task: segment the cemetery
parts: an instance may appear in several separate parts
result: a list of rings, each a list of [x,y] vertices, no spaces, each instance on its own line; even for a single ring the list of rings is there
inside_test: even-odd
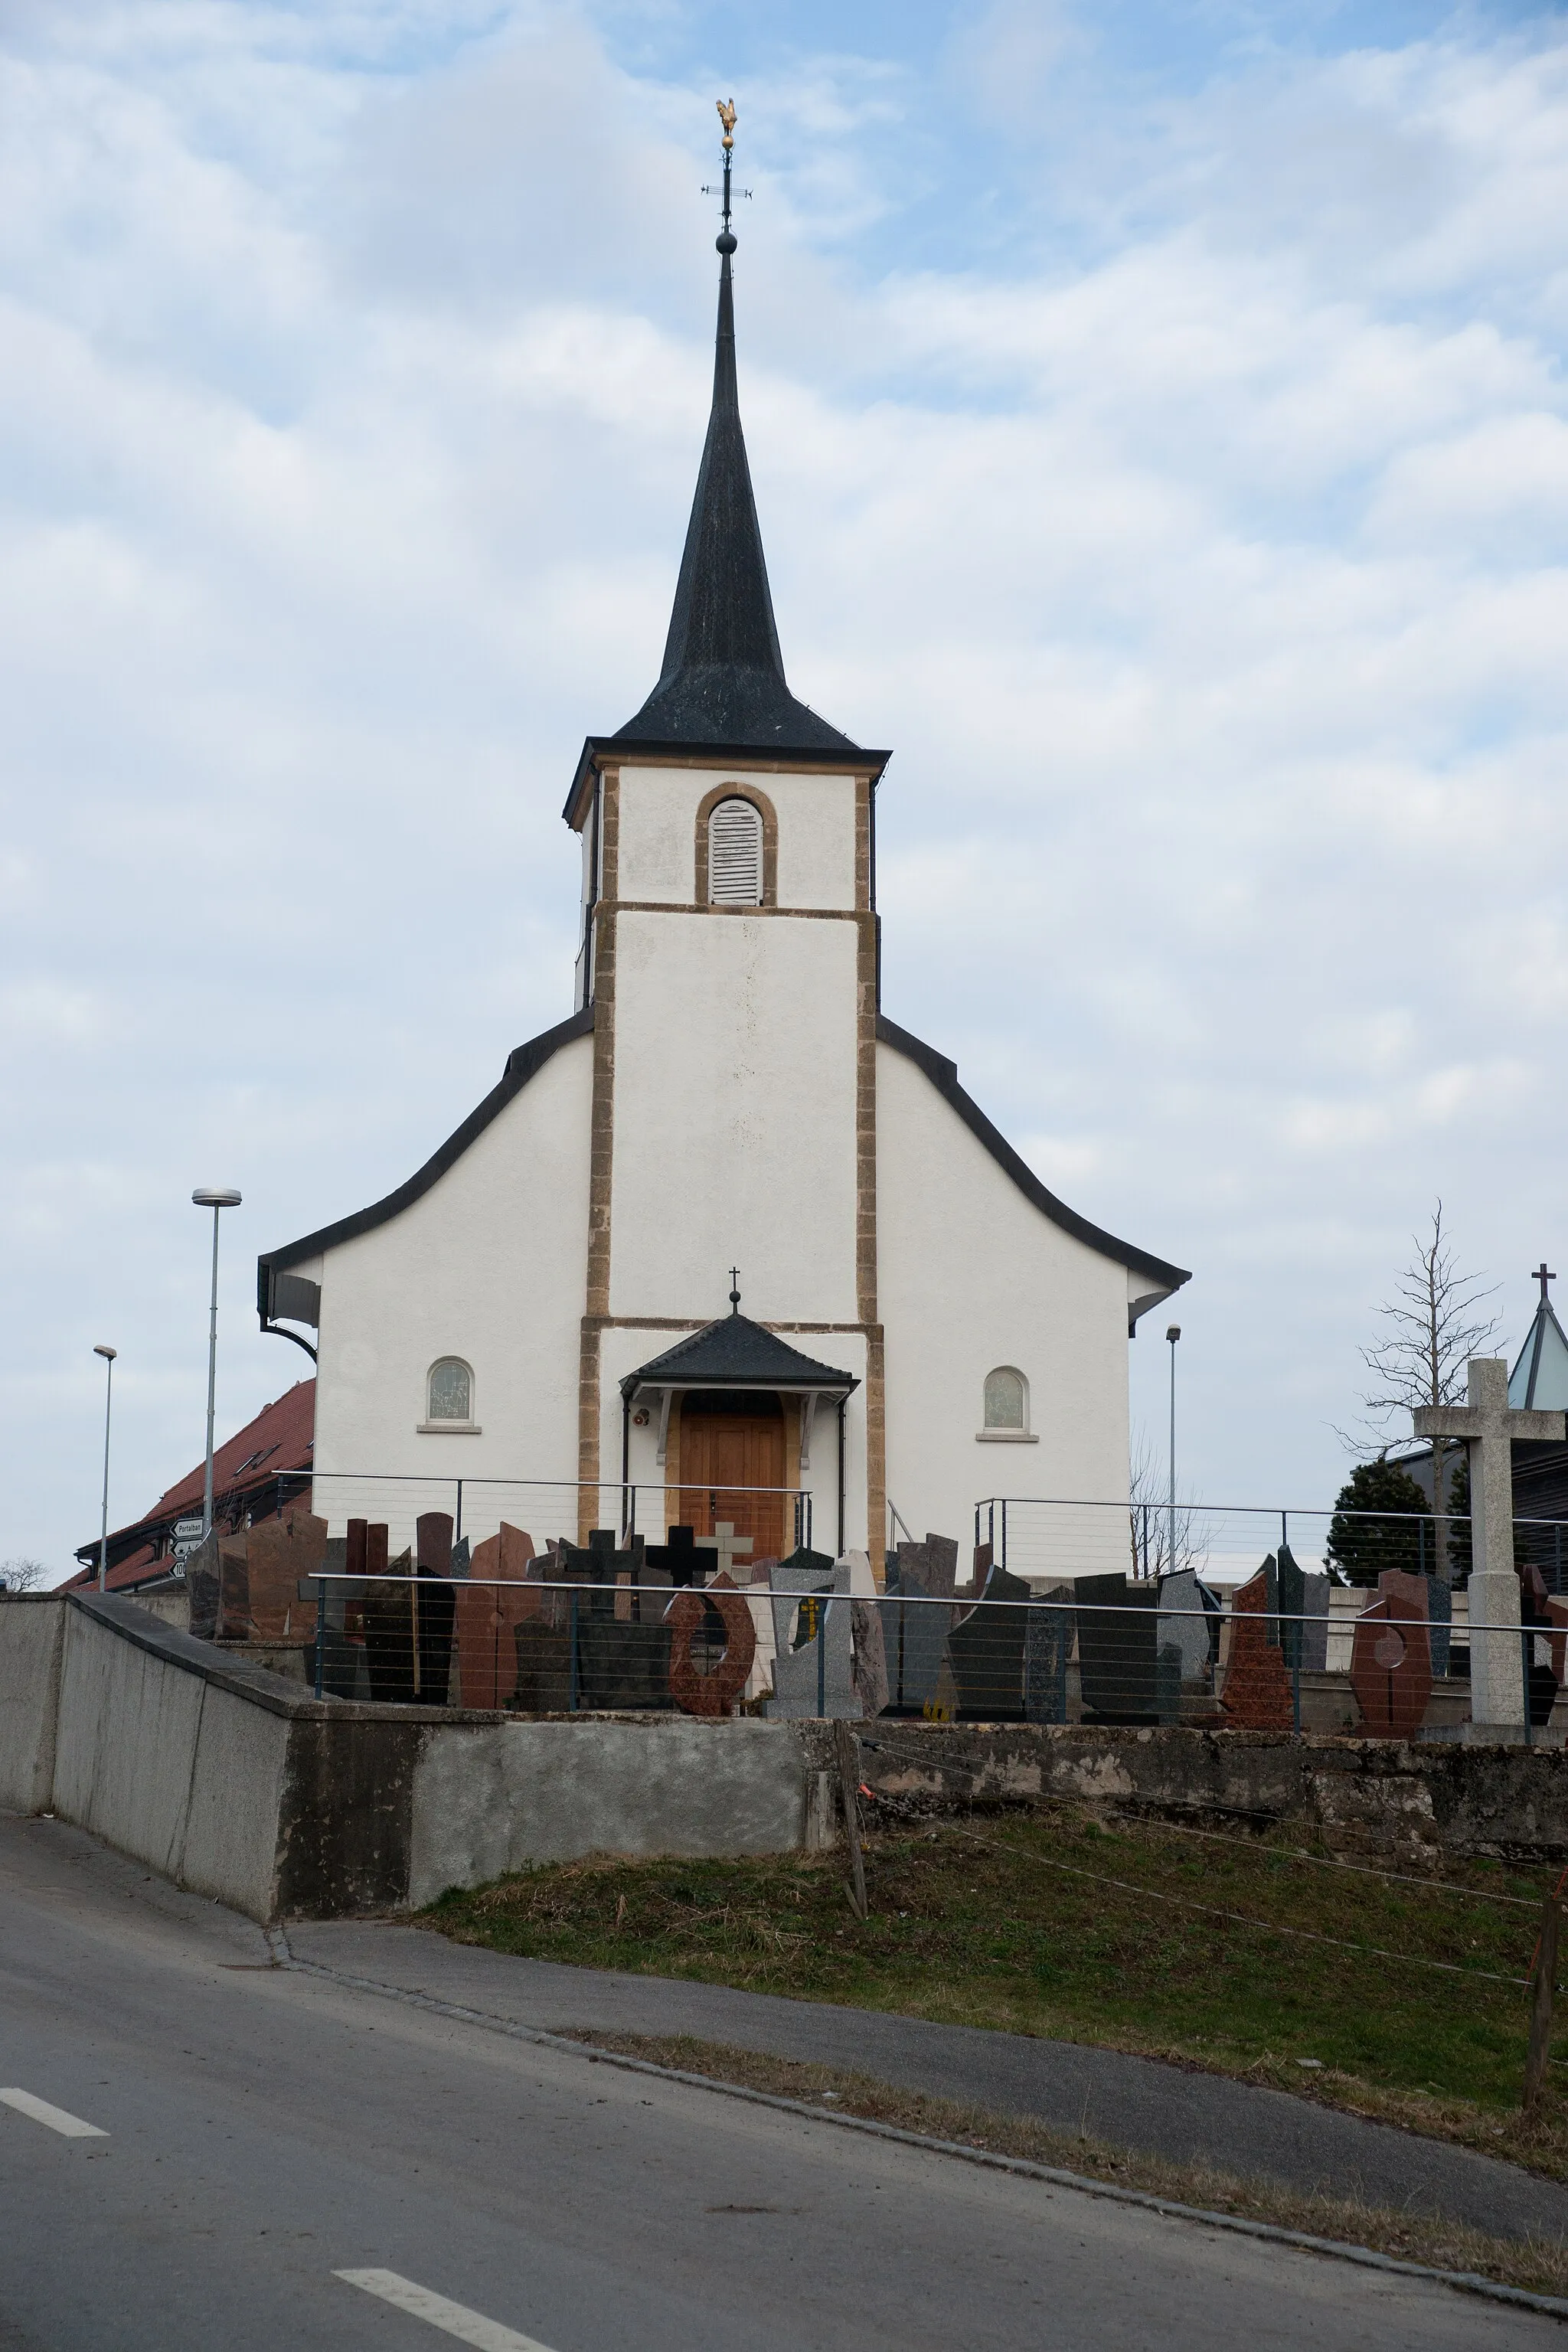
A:
[[[868,1800],[906,1818],[1084,1801],[1153,1819],[1299,1825],[1334,1845],[1428,1869],[1455,1856],[1568,1862],[1568,1779],[1562,1761],[1568,1604],[1515,1549],[1508,1510],[1476,1511],[1468,1590],[1393,1565],[1358,1590],[1302,1569],[1283,1538],[1225,1601],[1191,1567],[1158,1578],[1100,1570],[1048,1580],[1015,1573],[994,1551],[1022,1543],[1025,1512],[1005,1510],[961,1577],[958,1539],[935,1534],[889,1549],[880,1584],[863,1552],[752,1558],[741,1490],[709,1533],[677,1523],[659,1544],[601,1528],[584,1546],[503,1523],[471,1547],[445,1512],[419,1512],[407,1546],[391,1554],[389,1522],[352,1519],[336,1534],[304,1491],[235,1534],[214,1530],[162,1592],[22,1597],[0,1606],[0,1803],[73,1820],[174,1878],[263,1919],[408,1909],[523,1867],[592,1853],[726,1855],[821,1852],[846,1834],[850,1769]],[[1514,1428],[1563,1417],[1510,1410],[1489,1361],[1477,1360],[1460,1425],[1485,1506],[1489,1448],[1503,1465]],[[1391,1556],[1409,1557],[1409,1529],[1389,1524]]]

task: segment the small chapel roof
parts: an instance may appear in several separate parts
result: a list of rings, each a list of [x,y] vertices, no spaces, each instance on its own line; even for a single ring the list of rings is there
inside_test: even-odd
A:
[[[1535,1275],[1541,1286],[1541,1296],[1533,1322],[1508,1382],[1510,1408],[1557,1411],[1568,1409],[1568,1342],[1547,1296],[1547,1285],[1553,1277],[1543,1263]]]
[[[739,410],[731,255],[737,244],[730,226],[728,146],[725,152],[724,227],[717,242],[721,259],[711,409],[658,682],[640,710],[611,740],[620,742],[699,744],[757,750],[854,753],[859,747],[790,694],[784,673]]]
[[[811,1359],[770,1330],[739,1313],[738,1305],[731,1313],[677,1342],[674,1346],[622,1380],[622,1395],[630,1402],[640,1388],[692,1390],[747,1389],[847,1395],[859,1385],[858,1379],[841,1369]]]

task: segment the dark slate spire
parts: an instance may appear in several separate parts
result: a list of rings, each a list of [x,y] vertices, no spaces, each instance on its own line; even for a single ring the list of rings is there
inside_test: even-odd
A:
[[[618,731],[618,739],[768,749],[855,750],[853,743],[791,696],[785,680],[738,405],[731,257],[737,242],[730,226],[731,112],[720,107],[726,123],[722,228],[716,244],[721,258],[712,405],[658,684],[637,715]]]

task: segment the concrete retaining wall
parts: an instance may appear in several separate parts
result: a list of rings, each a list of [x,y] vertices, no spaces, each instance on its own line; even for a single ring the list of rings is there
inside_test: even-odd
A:
[[[0,1599],[0,1808],[27,1814],[48,1810],[53,1781],[61,1654],[67,1612],[65,1599],[51,1595],[20,1595]]]
[[[665,1716],[642,1721],[507,1722],[437,1731],[426,1743],[415,1771],[409,1897],[418,1906],[453,1885],[473,1885],[535,1862],[568,1859],[596,1852],[711,1855],[780,1852],[822,1841],[823,1826],[809,1800],[800,1741],[792,1724],[743,1719],[722,1723]]]
[[[121,1628],[75,1608],[68,1616],[61,1674],[52,1810],[180,1884],[265,1920],[274,1910],[279,1812],[287,1763],[289,1720],[212,1679],[187,1661],[126,1639]]]

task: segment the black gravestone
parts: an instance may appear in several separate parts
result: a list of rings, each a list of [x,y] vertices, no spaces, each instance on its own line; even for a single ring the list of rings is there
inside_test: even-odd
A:
[[[994,1564],[986,1574],[981,1605],[948,1634],[948,1651],[959,1696],[958,1718],[969,1721],[1021,1720],[1024,1717],[1024,1664],[1031,1587]]]
[[[1160,1720],[1157,1662],[1158,1592],[1154,1587],[1130,1589],[1124,1573],[1078,1578],[1074,1586],[1075,1614],[1085,1720],[1113,1723],[1154,1723]]]
[[[706,1540],[699,1544],[691,1526],[675,1526],[668,1530],[668,1540],[664,1546],[648,1546],[643,1555],[649,1568],[667,1572],[675,1587],[689,1587],[701,1575],[717,1568],[718,1556],[716,1544]]]

